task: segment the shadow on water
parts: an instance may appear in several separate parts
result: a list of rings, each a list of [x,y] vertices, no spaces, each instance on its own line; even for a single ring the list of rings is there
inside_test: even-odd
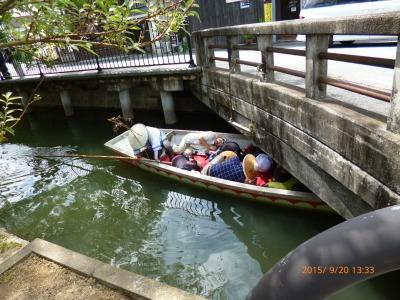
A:
[[[244,299],[249,291],[269,268],[295,247],[316,234],[342,221],[339,216],[258,204],[216,193],[212,193],[151,174],[118,161],[62,158],[49,160],[34,158],[36,154],[72,152],[90,154],[111,154],[102,144],[115,135],[105,119],[117,114],[113,111],[80,111],[75,118],[63,118],[62,111],[40,110],[30,115],[18,129],[17,136],[11,143],[0,146],[0,224],[15,234],[29,240],[39,237],[112,264],[213,299]],[[225,122],[214,115],[178,115],[181,122],[175,127],[221,131],[233,131]],[[379,297],[388,295],[385,290],[379,290],[380,282],[392,282],[390,278],[373,284],[367,283],[344,292],[338,299],[351,295],[353,299],[385,299]],[[144,113],[137,113],[137,121],[164,128],[161,113]]]

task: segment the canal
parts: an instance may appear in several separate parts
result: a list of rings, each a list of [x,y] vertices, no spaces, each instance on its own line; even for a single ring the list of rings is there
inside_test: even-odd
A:
[[[17,136],[8,143],[0,145],[0,225],[20,237],[29,240],[39,237],[121,268],[135,272],[212,299],[243,299],[267,270],[292,249],[314,235],[342,221],[336,214],[310,212],[245,202],[222,194],[208,192],[159,177],[118,161],[77,159],[68,158],[42,159],[37,155],[74,153],[111,155],[102,145],[115,135],[106,119],[119,113],[114,111],[78,111],[74,117],[66,119],[61,110],[36,109],[28,116],[17,130]],[[330,299],[389,299],[394,296],[393,287],[400,277],[395,273],[356,286],[342,292]],[[180,114],[176,128],[224,131],[233,131],[226,123],[215,115]],[[149,125],[163,127],[162,114],[158,112],[136,112],[135,121]]]

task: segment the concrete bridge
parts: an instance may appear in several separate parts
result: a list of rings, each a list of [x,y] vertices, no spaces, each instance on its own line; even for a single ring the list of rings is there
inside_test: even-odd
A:
[[[400,203],[400,98],[398,91],[400,84],[400,51],[397,45],[397,59],[363,57],[352,55],[338,55],[328,50],[330,35],[338,34],[400,35],[400,13],[327,20],[300,20],[210,29],[194,33],[197,67],[189,68],[187,63],[181,65],[153,66],[121,68],[116,66],[107,70],[93,67],[90,71],[83,71],[80,64],[74,70],[41,77],[37,74],[20,79],[1,81],[0,88],[4,90],[14,89],[26,100],[30,91],[41,81],[40,93],[44,99],[38,104],[48,106],[63,105],[66,115],[73,114],[73,107],[121,107],[124,117],[131,118],[133,108],[164,109],[166,124],[174,123],[174,110],[204,110],[203,103],[256,143],[342,216],[350,218],[371,210]],[[331,67],[332,61],[351,62],[366,66],[388,68],[394,73],[392,91],[378,89],[388,80],[382,80],[372,88],[328,76],[328,60]],[[378,114],[357,108],[327,94],[327,85],[350,91],[362,106],[366,98],[374,98],[375,107],[387,105],[389,112]],[[306,34],[306,50],[276,47],[273,36],[281,34]],[[289,69],[289,62],[274,58],[274,54],[287,54],[305,58],[305,71]],[[241,44],[242,35],[252,35],[257,40],[256,44]],[[247,59],[250,52],[263,58],[258,61]],[[304,81],[303,87],[293,81],[294,76]],[[350,64],[344,71],[352,74],[354,67]],[[192,93],[201,101],[188,99]],[[218,55],[225,49],[227,56]],[[180,93],[186,93],[184,98]]]
[[[374,209],[400,203],[400,96],[398,92],[400,85],[400,49],[397,45],[397,60],[349,55],[336,55],[328,51],[330,36],[334,34],[391,35],[396,36],[400,35],[400,14],[394,13],[336,19],[304,20],[257,24],[210,29],[194,33],[197,65],[202,67],[202,81],[192,87],[199,99],[244,134],[252,138],[255,142],[341,215],[350,218]],[[394,69],[393,87],[390,92],[328,77],[328,63],[333,60]],[[390,103],[389,116],[383,119],[361,111],[327,96],[327,84]],[[273,34],[306,34],[306,50],[277,48],[273,44]],[[274,52],[305,57],[305,72],[279,66],[279,61],[274,62]],[[305,89],[275,79],[277,71],[305,79]],[[240,55],[243,50],[262,53],[262,63],[246,60]],[[258,43],[250,45],[240,43],[242,35],[254,35]],[[258,76],[243,71],[243,66],[252,67],[260,72]],[[215,49],[227,49],[227,57],[218,57]],[[219,61],[228,64],[226,69],[218,67]],[[348,72],[352,73],[352,65],[348,66]]]

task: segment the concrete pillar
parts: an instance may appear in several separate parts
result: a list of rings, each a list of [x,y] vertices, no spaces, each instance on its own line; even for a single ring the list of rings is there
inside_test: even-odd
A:
[[[268,70],[265,65],[269,65],[274,66],[274,56],[273,52],[271,52],[267,51],[267,47],[272,47],[273,45],[273,35],[260,35],[262,36],[257,36],[257,44],[259,51],[261,51],[262,55],[263,71],[263,81],[268,82],[273,82],[274,80],[274,71],[272,70]]]
[[[132,104],[130,96],[129,88],[127,88],[119,90],[119,95],[120,103],[122,111],[123,117],[125,120],[132,119],[133,119],[133,111]]]
[[[183,81],[182,79],[174,77],[170,77],[168,78],[163,78],[162,90],[165,91],[182,91],[184,90]]]
[[[240,41],[239,37],[237,36],[227,36],[227,45],[229,64],[229,68],[231,73],[236,73],[241,71],[241,69],[240,64],[235,64],[235,60],[239,59],[239,50],[235,49],[234,50],[234,45],[238,45]]]
[[[326,84],[321,84],[317,82],[320,77],[327,77],[327,60],[318,58],[319,53],[328,51],[329,43],[329,35],[306,35],[306,75],[305,82],[306,92],[306,96],[310,98],[317,99],[322,98],[326,96]]]
[[[391,105],[387,121],[387,129],[395,133],[400,134],[400,77],[400,35],[398,40],[396,60],[395,64],[393,84],[392,90],[392,94]]]
[[[175,107],[173,98],[172,93],[174,91],[184,91],[183,81],[179,78],[172,77],[168,78],[162,78],[162,85],[160,88],[160,92],[161,100],[165,121],[166,124],[173,124],[177,122],[176,118]]]
[[[68,117],[74,115],[74,111],[71,100],[68,90],[61,90],[60,92],[60,96],[61,100],[64,110],[66,116]]]
[[[164,115],[165,123],[168,124],[172,124],[176,123],[176,116],[174,103],[172,93],[170,92],[164,91],[160,91],[160,93],[162,105]]]

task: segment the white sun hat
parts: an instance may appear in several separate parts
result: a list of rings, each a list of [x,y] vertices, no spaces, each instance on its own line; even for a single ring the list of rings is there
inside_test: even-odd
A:
[[[129,143],[134,150],[140,149],[145,146],[148,140],[148,133],[145,125],[139,123],[137,124],[136,124],[129,130],[128,135],[128,139]]]

